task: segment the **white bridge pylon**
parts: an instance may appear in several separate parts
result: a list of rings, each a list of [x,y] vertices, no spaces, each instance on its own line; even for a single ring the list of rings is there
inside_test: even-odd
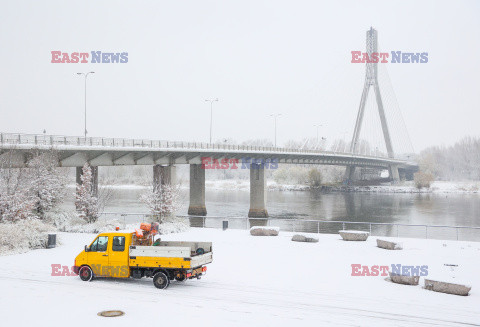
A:
[[[366,64],[365,81],[358,112],[353,136],[350,148],[351,153],[356,153],[364,116],[366,102],[367,100],[370,88],[372,86],[374,90],[384,138],[389,158],[394,158],[394,153],[384,108],[379,84],[378,79],[378,63],[371,63],[367,62]],[[378,34],[376,30],[372,28],[366,32],[366,51],[370,59],[372,57],[372,53],[378,53]]]
[[[382,97],[378,80],[378,63],[366,62],[365,81],[362,94],[354,131],[350,148],[350,153],[356,153],[359,145],[359,139],[363,121],[365,109],[370,87],[373,87],[382,129],[384,139],[388,155],[389,158],[394,159],[394,153],[390,134],[383,104]],[[372,53],[378,53],[378,33],[372,26],[366,33],[366,52],[369,58],[372,58]],[[394,182],[399,180],[398,167],[392,165],[389,167],[390,175]],[[351,181],[354,179],[355,165],[347,167],[345,179]]]

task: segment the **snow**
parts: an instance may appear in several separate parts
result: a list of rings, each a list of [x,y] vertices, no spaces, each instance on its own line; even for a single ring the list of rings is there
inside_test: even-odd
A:
[[[280,232],[279,237],[254,237],[246,230],[192,229],[187,232],[162,236],[162,240],[212,241],[214,262],[208,266],[207,275],[200,280],[194,280],[183,283],[173,282],[167,290],[157,290],[150,279],[130,280],[97,279],[91,282],[83,282],[76,276],[51,276],[51,264],[72,265],[76,255],[94,238],[95,234],[60,233],[62,245],[54,249],[40,249],[21,254],[0,257],[0,290],[0,315],[3,325],[28,326],[60,325],[77,326],[119,326],[156,324],[182,326],[190,325],[211,326],[293,326],[384,325],[388,326],[443,325],[453,326],[462,323],[477,324],[480,320],[480,280],[479,267],[480,243],[430,240],[403,239],[404,251],[388,251],[376,247],[376,237],[371,237],[365,242],[343,242],[339,235],[319,234],[320,241],[314,244],[291,242],[292,233]],[[429,265],[429,277],[439,273],[467,281],[473,287],[468,298],[424,290],[421,286],[406,286],[385,281],[385,277],[351,276],[351,264],[374,265]],[[122,310],[127,314],[117,318],[104,318],[96,315],[100,310]],[[454,269],[443,264],[455,264]],[[423,276],[419,284],[423,286]]]

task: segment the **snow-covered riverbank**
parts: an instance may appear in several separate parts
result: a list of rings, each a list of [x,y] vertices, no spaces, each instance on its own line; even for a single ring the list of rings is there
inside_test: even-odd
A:
[[[406,181],[396,185],[386,183],[382,185],[372,186],[331,186],[323,187],[327,190],[345,192],[362,192],[385,193],[447,193],[470,194],[480,194],[480,182],[455,182],[435,181],[429,189],[417,189],[412,181]],[[249,191],[250,187],[249,180],[216,180],[210,181],[206,180],[206,188],[213,190],[228,190]],[[274,181],[268,180],[267,185],[268,191],[307,191],[311,189],[308,185],[296,184],[279,184]],[[146,190],[151,188],[151,186],[133,185],[106,185],[107,188],[119,189]],[[189,188],[189,184],[181,184],[181,188],[185,189]]]
[[[480,193],[480,183],[476,182],[448,182],[440,181],[434,182],[429,189],[417,189],[415,186],[413,181],[406,181],[394,186],[386,182],[384,185],[372,186],[325,186],[324,189],[333,191],[364,192],[387,193],[459,193],[457,194],[465,193],[469,194],[476,193]],[[240,180],[236,181],[232,180],[218,180],[216,181],[206,181],[206,187],[208,188],[218,190],[238,190],[249,191],[249,180]],[[296,184],[298,185],[286,184],[279,184],[273,181],[267,181],[267,187],[269,191],[307,191],[311,189],[308,185]]]
[[[214,181],[206,181],[206,188],[210,189],[219,190],[230,190],[249,191],[250,187],[250,180],[216,180]],[[270,191],[304,191],[310,189],[308,185],[279,184],[273,181],[269,180],[267,182],[267,189]]]
[[[333,187],[331,191],[352,192],[361,192],[384,193],[436,193],[440,194],[445,193],[468,194],[480,194],[480,183],[476,182],[451,182],[437,181],[432,184],[430,188],[417,189],[413,182],[402,182],[396,185],[387,185],[389,184],[374,186],[345,186]]]
[[[173,282],[169,289],[161,291],[153,287],[151,279],[127,280],[98,279],[91,282],[83,282],[76,276],[51,277],[51,264],[72,265],[75,257],[87,243],[93,240],[94,235],[61,233],[62,246],[48,250],[36,250],[23,254],[0,257],[0,286],[2,293],[0,300],[0,316],[4,325],[26,326],[31,325],[108,326],[149,324],[160,321],[162,325],[260,326],[269,325],[280,326],[397,325],[395,326],[477,324],[480,320],[480,280],[479,269],[480,243],[408,239],[403,239],[404,250],[390,251],[377,248],[373,236],[365,242],[345,242],[337,235],[319,235],[319,243],[300,243],[291,241],[291,233],[280,232],[279,237],[254,237],[244,230],[192,229],[188,232],[162,236],[163,240],[201,240],[213,242],[214,260],[204,278],[183,283]],[[351,276],[351,264],[374,265],[428,265],[428,277],[440,276],[455,280],[466,281],[473,286],[469,297],[464,297],[428,291],[419,286],[407,286],[390,283],[381,276]],[[125,311],[125,316],[117,318],[103,318],[97,316],[98,311],[116,309]]]

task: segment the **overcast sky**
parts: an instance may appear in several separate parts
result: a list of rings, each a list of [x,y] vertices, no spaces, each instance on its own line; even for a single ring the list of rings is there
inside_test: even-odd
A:
[[[214,139],[229,138],[239,142],[260,138],[274,139],[272,113],[281,113],[278,123],[278,143],[315,136],[314,124],[322,124],[320,134],[330,139],[351,138],[363,85],[365,65],[350,63],[352,50],[365,50],[365,31],[372,26],[378,30],[381,51],[428,52],[428,64],[386,64],[395,94],[416,152],[430,145],[450,144],[467,135],[480,136],[480,2],[476,1],[248,1],[7,1],[3,0],[0,12],[0,132],[42,133],[45,128],[48,134],[83,135],[84,82],[75,72],[96,71],[88,80],[88,130],[90,136],[207,141],[209,136],[210,107],[204,99],[219,97],[219,102],[214,104],[213,129]],[[128,52],[128,64],[51,64],[51,50],[65,52]]]

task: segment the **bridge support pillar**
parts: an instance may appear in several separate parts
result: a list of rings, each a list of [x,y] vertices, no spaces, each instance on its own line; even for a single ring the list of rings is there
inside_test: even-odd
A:
[[[207,212],[205,204],[205,170],[206,169],[202,168],[202,164],[190,164],[190,202],[188,210],[188,215],[199,216],[206,216]]]
[[[400,178],[398,166],[396,165],[390,165],[389,170],[389,175],[392,180],[393,183],[397,183],[400,182]]]
[[[414,171],[410,170],[404,170],[405,180],[409,181],[413,181],[414,179]]]
[[[344,177],[344,181],[348,183],[350,182],[354,182],[355,178],[355,166],[347,166],[346,169]]]
[[[175,185],[176,183],[176,167],[172,165],[165,166],[159,165],[155,165],[154,164],[153,169],[154,188],[158,187],[162,187],[164,185]]]
[[[91,166],[92,176],[92,195],[97,197],[98,193],[98,167],[96,166]],[[81,177],[83,174],[83,167],[76,167],[76,184],[82,184]]]
[[[266,179],[264,167],[260,164],[250,164],[250,209],[247,217],[254,218],[268,218],[268,213],[266,209]]]

